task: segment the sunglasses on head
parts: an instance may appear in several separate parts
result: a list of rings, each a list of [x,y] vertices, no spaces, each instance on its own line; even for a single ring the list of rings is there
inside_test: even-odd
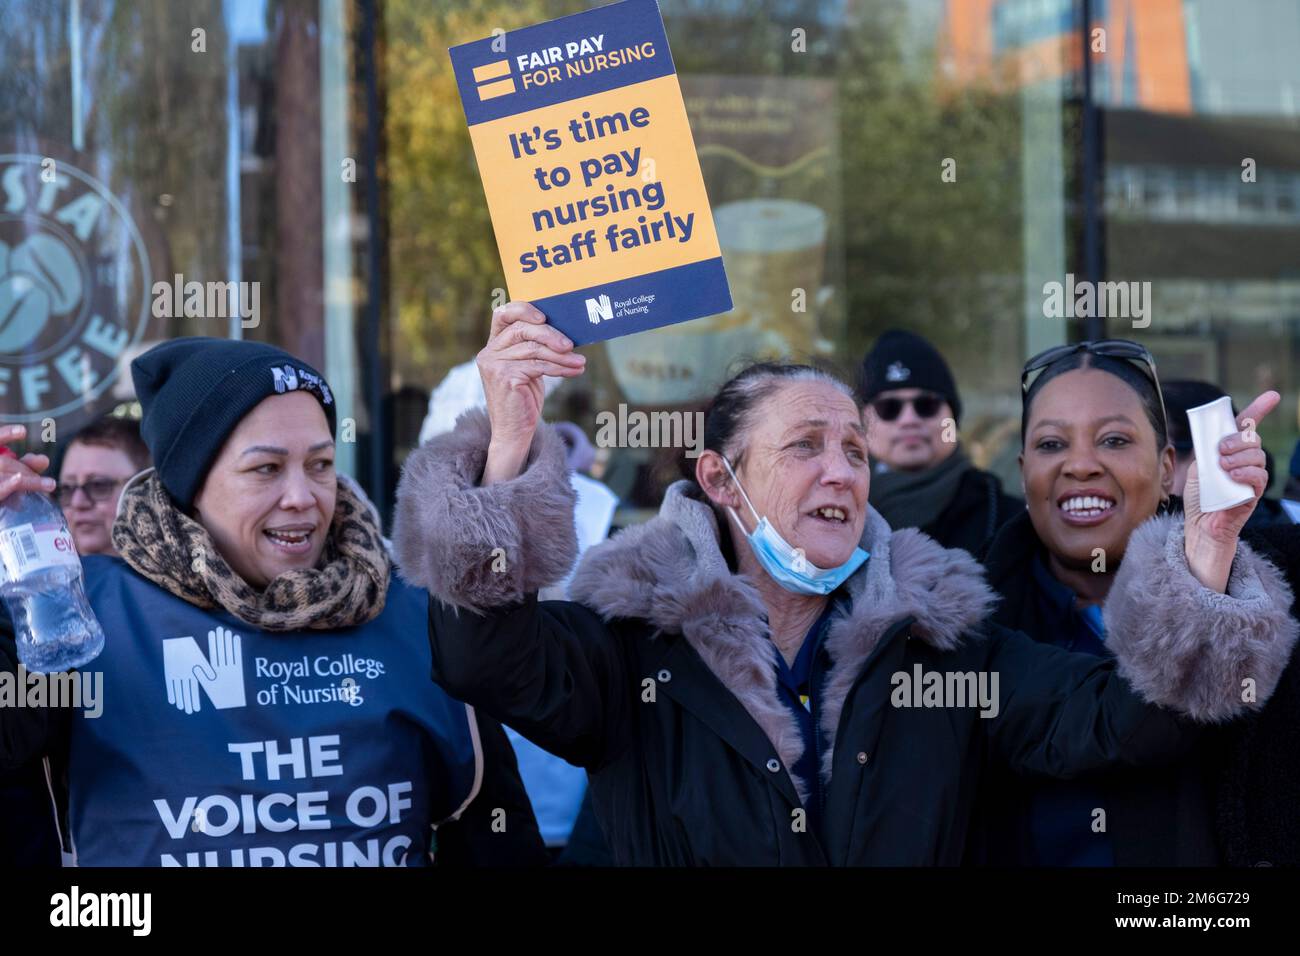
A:
[[[1094,355],[1125,360],[1140,370],[1151,383],[1159,400],[1162,418],[1168,428],[1168,418],[1153,356],[1147,348],[1135,342],[1119,339],[1106,339],[1059,346],[1048,349],[1029,359],[1022,370],[1022,399],[1027,395],[1035,380],[1046,370],[1062,360],[1082,352]]]
[[[899,418],[906,406],[911,405],[920,419],[929,419],[937,416],[945,401],[944,397],[931,393],[923,393],[913,398],[884,397],[875,399],[870,403],[876,415],[883,421],[891,422]]]

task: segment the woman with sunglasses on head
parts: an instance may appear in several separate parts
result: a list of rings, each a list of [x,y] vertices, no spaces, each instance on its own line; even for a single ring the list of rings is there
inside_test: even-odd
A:
[[[1224,716],[1243,710],[1236,679],[1258,674],[1263,696],[1276,678],[1273,658],[1297,639],[1288,594],[1256,595],[1218,575],[1237,547],[1232,534],[1211,542],[1179,576],[1167,601],[1180,611],[1183,679],[1167,684],[1159,610],[1132,609],[1122,623],[1121,666],[1044,645],[985,621],[993,596],[969,553],[942,547],[913,528],[895,531],[868,504],[871,477],[861,412],[850,387],[821,370],[787,363],[753,364],[722,386],[704,414],[703,448],[668,490],[658,516],[585,551],[568,590],[572,601],[539,601],[538,590],[565,575],[575,556],[574,499],[558,435],[541,421],[544,376],[579,377],[586,361],[537,308],[514,302],[493,313],[489,342],[478,356],[488,408],[463,415],[453,431],[423,444],[407,459],[398,489],[393,539],[402,574],[429,592],[428,623],[435,683],[590,773],[592,803],[617,863],[641,865],[952,865],[961,861],[988,751],[1024,773],[1066,778],[1098,767],[1165,761],[1196,741],[1199,729],[1185,715]],[[1250,633],[1201,641],[1197,609],[1212,602],[1257,625]]]
[[[883,333],[863,360],[858,392],[868,428],[868,443],[873,468],[870,503],[894,529],[916,527],[947,548],[960,548],[980,558],[1000,526],[1024,508],[1022,502],[1003,493],[999,478],[974,466],[958,443],[957,425],[961,417],[961,401],[951,371],[941,354],[926,339],[905,330],[890,330]]]
[[[1028,361],[1022,376],[1022,478],[1027,508],[999,531],[985,559],[991,585],[1003,596],[994,619],[1047,644],[1108,659],[1118,656],[1120,671],[1158,701],[1198,674],[1216,673],[1221,665],[1215,656],[1193,661],[1186,633],[1196,633],[1213,648],[1262,633],[1280,601],[1289,606],[1291,590],[1280,570],[1258,552],[1258,540],[1236,541],[1267,485],[1262,446],[1245,434],[1230,435],[1220,443],[1221,464],[1235,480],[1253,487],[1257,498],[1230,510],[1201,513],[1196,466],[1188,473],[1184,507],[1172,495],[1174,456],[1153,359],[1144,347],[1120,339],[1053,348]],[[1164,767],[1097,771],[1068,781],[1014,779],[1005,765],[994,762],[973,830],[971,862],[1030,865],[1212,865],[1222,858],[1214,836],[1210,772],[1219,735],[1207,733],[1190,756]],[[1139,611],[1157,611],[1150,674],[1139,681],[1124,661],[1135,640],[1131,622]],[[1272,647],[1269,677],[1241,690],[1253,709],[1272,692],[1293,645],[1282,641]],[[1275,392],[1265,392],[1237,420],[1259,422],[1280,400]],[[1230,716],[1207,700],[1194,703],[1193,716],[1208,723]],[[1209,586],[1190,591],[1191,574]]]

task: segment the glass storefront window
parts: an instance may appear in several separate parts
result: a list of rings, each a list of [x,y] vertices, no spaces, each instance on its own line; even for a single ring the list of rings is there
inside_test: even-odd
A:
[[[1114,197],[1118,183],[1137,183],[1142,199],[1118,213],[1110,202],[1104,254],[1108,279],[1152,283],[1151,326],[1138,330],[1123,319],[1107,320],[1107,332],[1141,340],[1156,356],[1163,377],[1205,379],[1226,388],[1240,408],[1266,387],[1282,393],[1283,406],[1265,422],[1260,435],[1276,460],[1273,491],[1286,484],[1288,458],[1300,432],[1300,275],[1294,250],[1300,247],[1300,223],[1296,216],[1296,191],[1300,182],[1300,118],[1294,92],[1300,89],[1300,9],[1285,0],[1252,0],[1248,12],[1232,0],[1155,0],[1139,3],[1113,3],[1101,20],[1111,37],[1125,37],[1123,48],[1096,60],[1095,68],[1112,74],[1128,69],[1138,77],[1136,97],[1103,99],[1105,192]]]
[[[598,414],[618,408],[667,411],[696,408],[742,359],[778,354],[830,361],[851,378],[870,343],[887,327],[908,327],[929,336],[948,355],[964,391],[964,439],[980,463],[1013,464],[1018,372],[1029,342],[1064,332],[1042,330],[1041,305],[1026,290],[1064,269],[1064,135],[1059,64],[1030,84],[1008,84],[972,49],[994,31],[1007,44],[1031,45],[1042,23],[998,20],[1003,8],[988,5],[975,23],[966,4],[660,0],[734,293],[735,309],[727,315],[594,346],[584,379],[561,386],[548,401],[548,418],[573,421],[594,437]],[[581,3],[401,1],[384,6],[387,164],[393,250],[388,315],[402,344],[394,363],[395,386],[415,410],[453,367],[471,359],[484,342],[491,310],[504,294],[502,274],[448,61],[427,52],[589,6]],[[603,477],[623,499],[629,521],[655,505],[665,478],[675,477],[652,449],[602,449]],[[398,460],[417,440],[410,424],[395,442]],[[1040,204],[1029,217],[1023,211],[1028,198]],[[1026,263],[1027,246],[1042,253]]]
[[[340,419],[369,420],[359,399],[353,260],[358,247],[356,154],[350,145],[351,43],[348,3],[259,0],[0,0],[0,316],[0,415],[27,423],[31,437],[57,455],[58,442],[101,413],[132,413],[129,361],[156,342],[184,335],[242,337],[275,343],[325,370],[340,401]],[[342,442],[339,466],[356,470],[355,445]]]
[[[896,325],[927,334],[950,359],[964,397],[962,438],[975,461],[1018,488],[1018,369],[1028,353],[1081,336],[1132,335],[1153,347],[1165,376],[1215,379],[1243,403],[1264,387],[1279,387],[1287,403],[1263,433],[1281,462],[1300,431],[1300,280],[1291,251],[1300,225],[1300,16],[1291,0],[1255,0],[1248,18],[1226,0],[660,0],[735,296],[731,314],[591,347],[587,374],[550,395],[547,418],[574,422],[594,439],[602,412],[693,410],[741,360],[775,354],[832,362],[850,378],[877,335]],[[132,409],[128,361],[150,343],[181,335],[243,336],[276,343],[322,367],[340,399],[340,467],[357,475],[387,513],[401,462],[419,439],[433,390],[480,349],[505,285],[446,47],[596,5],[576,0],[0,0],[0,415],[67,435],[98,414]],[[1121,318],[1070,320],[1044,315],[1044,286],[1068,275],[1153,283],[1152,324],[1144,330]],[[626,521],[652,508],[670,471],[658,449],[599,448],[597,470],[622,499]],[[203,291],[191,308],[188,283]]]

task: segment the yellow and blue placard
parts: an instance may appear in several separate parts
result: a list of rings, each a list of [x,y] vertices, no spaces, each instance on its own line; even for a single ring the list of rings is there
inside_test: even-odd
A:
[[[512,299],[530,301],[577,344],[590,343],[728,311],[733,307],[716,231],[659,8],[655,0],[626,1],[452,48],[450,52]]]

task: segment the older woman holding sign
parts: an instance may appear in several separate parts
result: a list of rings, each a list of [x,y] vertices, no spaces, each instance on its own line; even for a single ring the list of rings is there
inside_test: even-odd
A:
[[[1144,763],[1177,754],[1198,736],[1188,710],[1223,718],[1243,710],[1240,679],[1272,687],[1278,648],[1296,640],[1289,594],[1254,589],[1208,576],[1238,553],[1236,537],[1195,542],[1197,562],[1167,568],[1124,566],[1119,575],[1137,592],[1158,576],[1169,601],[1239,620],[1213,648],[1194,633],[1179,634],[1174,658],[1157,650],[1170,642],[1170,620],[1132,601],[1111,625],[1128,636],[1117,662],[1066,653],[986,622],[993,595],[967,553],[945,550],[915,530],[893,532],[867,505],[869,474],[862,418],[848,386],[808,366],[755,365],[722,386],[705,417],[705,448],[687,478],[670,489],[658,517],[586,552],[571,587],[575,602],[537,602],[537,589],[564,573],[574,554],[570,492],[558,437],[539,424],[543,375],[579,376],[585,362],[534,307],[513,303],[494,313],[490,340],[479,356],[489,407],[412,453],[400,485],[395,545],[403,575],[430,590],[429,627],[437,683],[591,773],[593,801],[618,862],[636,864],[950,864],[960,860],[984,753],[994,751],[1021,773],[1063,777],[1106,765]],[[1186,678],[1173,682],[1153,673],[1167,669]]]
[[[105,650],[90,666],[103,672],[103,714],[0,711],[0,764],[13,764],[67,746],[69,847],[82,864],[144,866],[419,866],[430,861],[542,862],[545,853],[501,728],[428,684],[429,652],[422,637],[426,597],[393,579],[377,513],[355,483],[334,471],[335,402],[329,386],[309,365],[278,349],[254,342],[188,338],[160,344],[133,362],[132,372],[144,412],[142,431],[157,467],[133,477],[122,497],[112,540],[122,559],[86,558],[87,594],[106,635]],[[0,460],[0,496],[38,485],[43,459]]]

